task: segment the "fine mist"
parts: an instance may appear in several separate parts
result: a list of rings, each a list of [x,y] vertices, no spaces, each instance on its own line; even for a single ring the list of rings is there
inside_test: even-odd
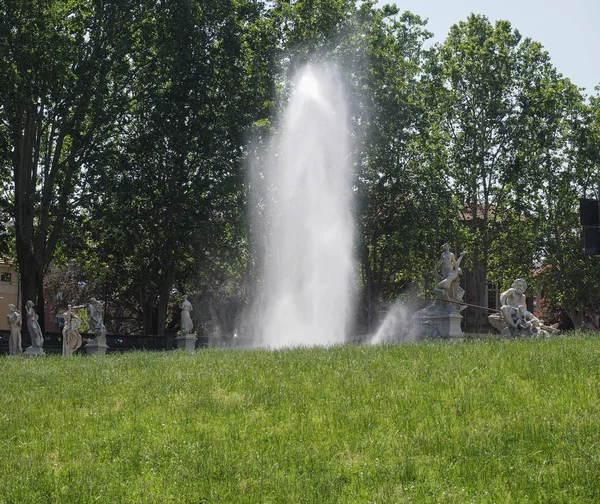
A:
[[[264,238],[259,247],[262,274],[257,302],[252,317],[254,345],[272,347],[330,345],[344,342],[349,319],[353,276],[353,226],[352,197],[346,107],[339,75],[335,67],[327,65],[307,65],[294,76],[291,97],[279,121],[278,133],[272,140],[269,152],[258,173],[253,174],[253,189],[260,192],[254,196],[260,211],[260,229]]]
[[[398,299],[390,308],[377,330],[372,336],[369,341],[370,344],[379,344],[417,341],[420,337],[420,329],[412,317],[416,309],[407,306],[402,300]]]

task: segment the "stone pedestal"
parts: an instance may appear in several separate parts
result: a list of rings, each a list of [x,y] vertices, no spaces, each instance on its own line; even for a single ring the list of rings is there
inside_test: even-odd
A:
[[[30,347],[26,348],[23,354],[23,355],[28,356],[41,356],[45,354],[45,353],[42,348],[38,347]]]
[[[195,351],[196,347],[196,343],[198,338],[196,334],[186,334],[184,335],[179,335],[175,338],[176,344],[178,349],[191,352]]]
[[[451,312],[447,313],[435,313],[421,318],[422,322],[428,326],[431,336],[445,338],[462,338],[463,334],[461,327],[462,315],[458,312]]]
[[[98,355],[102,356],[105,355],[109,347],[105,343],[99,342],[95,339],[88,343],[85,347],[85,349],[88,355]]]

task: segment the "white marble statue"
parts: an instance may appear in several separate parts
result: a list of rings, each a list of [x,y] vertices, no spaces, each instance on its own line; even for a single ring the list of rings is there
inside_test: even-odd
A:
[[[517,310],[516,321],[516,328],[521,334],[532,335],[537,335],[546,334],[546,331],[543,330],[541,321],[530,312],[526,308],[524,305],[519,305]]]
[[[503,317],[508,326],[516,330],[517,328],[517,320],[519,317],[519,306],[526,306],[526,299],[525,292],[527,288],[527,282],[521,278],[517,278],[509,289],[500,295],[500,310]]]
[[[26,351],[26,353],[36,354],[43,353],[42,349],[44,340],[41,328],[38,321],[39,317],[35,310],[33,301],[29,300],[26,304],[26,313],[28,330],[31,338],[31,346]]]
[[[450,250],[449,244],[445,243],[442,247],[443,251],[440,259],[434,269],[437,284],[434,289],[435,298],[428,306],[414,314],[413,319],[419,321],[421,336],[448,338],[459,338],[463,336],[461,325],[462,317],[461,313],[466,307],[463,301],[465,291],[461,288],[459,283],[462,272],[460,265],[466,253],[462,252],[458,259]]]
[[[90,327],[95,335],[95,341],[99,344],[106,345],[106,335],[107,331],[105,326],[103,322],[103,317],[102,308],[100,304],[97,299],[91,298],[88,308],[88,322]]]
[[[68,356],[82,346],[82,337],[78,330],[81,324],[81,320],[73,313],[71,305],[68,305],[68,309],[64,314],[64,326],[62,332],[63,337],[62,356]]]
[[[488,319],[491,325],[505,335],[520,336],[536,336],[545,335],[558,332],[557,327],[547,326],[530,312],[526,307],[526,298],[527,282],[522,278],[518,278],[512,283],[511,287],[500,295],[500,312],[490,315]]]
[[[182,303],[179,306],[181,310],[181,319],[180,324],[181,334],[184,335],[191,334],[193,329],[193,323],[191,317],[191,312],[193,309],[191,302],[187,299],[187,295],[184,295]]]
[[[8,324],[10,329],[9,350],[9,355],[14,356],[22,354],[21,338],[22,318],[20,311],[17,310],[14,304],[8,304],[9,313],[7,316]]]
[[[438,278],[438,283],[434,289],[434,291],[439,299],[459,303],[463,300],[464,290],[460,287],[459,283],[462,272],[460,265],[466,252],[462,252],[457,260],[455,256],[450,250],[450,244],[446,243],[442,246],[443,250],[442,255],[435,268],[435,274],[440,276]],[[437,272],[441,269],[441,275]]]

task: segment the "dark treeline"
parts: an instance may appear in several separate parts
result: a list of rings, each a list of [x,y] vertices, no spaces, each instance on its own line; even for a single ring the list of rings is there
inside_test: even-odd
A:
[[[599,259],[584,254],[578,219],[578,197],[594,197],[600,164],[600,97],[586,95],[553,67],[549,53],[503,21],[493,23],[477,14],[452,27],[444,44],[428,45],[430,34],[419,16],[393,7],[351,0],[280,1],[238,0],[136,1],[130,0],[0,1],[0,133],[2,252],[17,261],[24,300],[33,299],[41,316],[46,306],[45,294],[76,305],[93,295],[109,301],[106,317],[110,331],[161,335],[176,323],[175,306],[181,292],[195,298],[196,320],[208,330],[230,335],[258,280],[252,250],[251,201],[244,165],[257,157],[277,123],[275,118],[289,91],[288,80],[294,69],[312,59],[334,60],[342,70],[351,112],[358,231],[356,245],[360,307],[357,317],[362,324],[403,293],[432,286],[431,269],[445,240],[456,250],[470,251],[462,266],[473,273],[476,303],[486,305],[487,281],[507,286],[518,275],[543,288],[547,310],[563,312],[577,328],[600,302]]]

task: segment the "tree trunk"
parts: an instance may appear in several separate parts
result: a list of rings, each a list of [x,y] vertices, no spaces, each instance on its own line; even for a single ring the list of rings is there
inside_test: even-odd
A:
[[[583,325],[584,311],[578,309],[574,307],[568,307],[564,306],[565,310],[571,321],[573,323],[574,329],[580,329]]]
[[[474,296],[474,304],[481,306],[487,306],[487,301],[486,297],[487,289],[487,269],[485,264],[481,262],[473,263]],[[474,314],[473,319],[473,331],[477,333],[482,331],[484,320],[484,310],[476,307],[473,311]]]
[[[159,295],[159,300],[157,310],[157,335],[164,338],[165,334],[167,313],[167,307],[169,298],[169,294],[172,288],[173,284],[173,275],[169,275],[167,279],[165,279],[161,291]]]
[[[143,324],[143,331],[145,336],[156,335],[155,329],[153,321],[154,321],[153,313],[154,307],[154,296],[149,295],[142,289],[140,298],[140,302],[142,310]]]

